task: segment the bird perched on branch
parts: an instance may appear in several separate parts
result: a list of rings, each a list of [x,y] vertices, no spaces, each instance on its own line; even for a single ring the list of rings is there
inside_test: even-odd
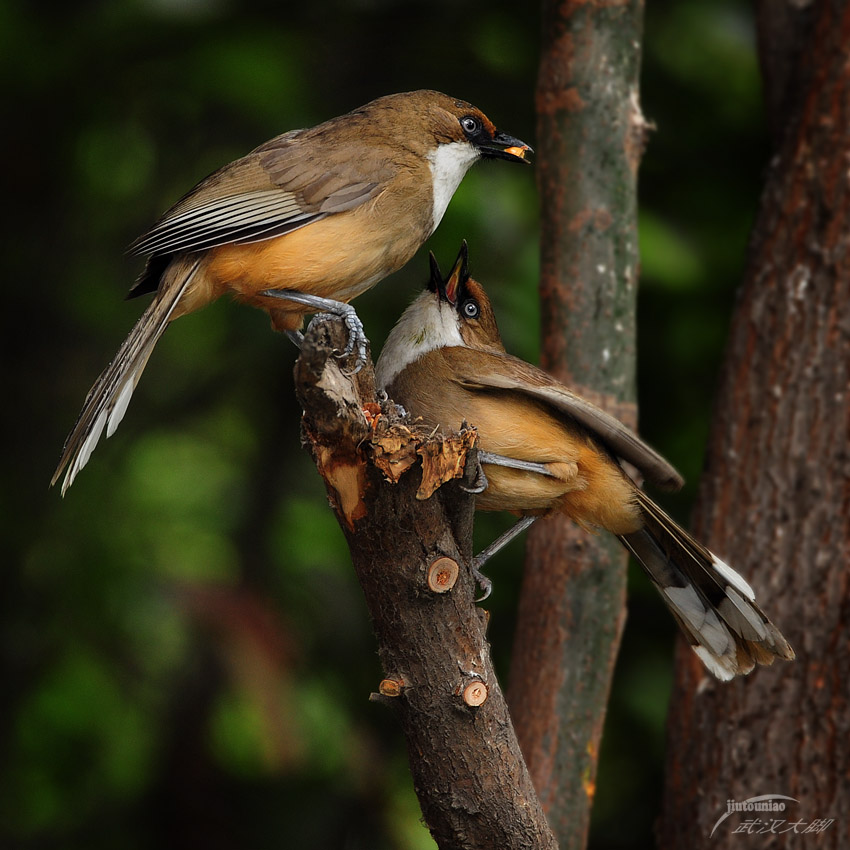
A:
[[[104,430],[109,437],[120,422],[153,347],[170,322],[226,294],[269,312],[273,327],[296,338],[305,314],[321,311],[343,317],[350,335],[344,354],[357,353],[357,368],[365,360],[365,339],[361,323],[348,302],[403,266],[436,228],[468,168],[481,157],[526,163],[531,147],[497,129],[481,111],[468,103],[431,90],[390,95],[312,128],[293,131],[273,139],[207,177],[179,201],[130,249],[149,258],[129,297],[155,292],[155,297],[87,396],[82,412],[66,442],[52,484],[64,473],[63,494],[90,456]]]
[[[684,483],[674,468],[622,423],[577,395],[543,371],[505,352],[490,301],[480,284],[469,276],[465,242],[450,275],[444,280],[432,255],[429,287],[408,308],[389,335],[376,366],[377,383],[413,416],[422,418],[426,427],[458,430],[465,421],[477,428],[486,487],[475,497],[478,510],[508,510],[525,518],[476,559],[476,571],[491,554],[540,516],[562,512],[584,528],[601,528],[615,534],[645,570],[708,671],[724,681],[778,658],[794,659],[794,651],[758,606],[749,583],[673,521],[628,476],[617,459],[631,463],[649,482],[666,489],[677,489]],[[482,576],[486,596],[490,582]]]

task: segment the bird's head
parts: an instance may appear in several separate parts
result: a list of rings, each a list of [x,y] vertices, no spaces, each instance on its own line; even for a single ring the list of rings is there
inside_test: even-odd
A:
[[[447,145],[464,150],[474,159],[481,157],[530,164],[529,155],[534,152],[529,145],[512,136],[497,129],[493,123],[480,109],[465,101],[432,90],[420,90],[385,96],[369,103],[359,111],[368,112],[371,119],[384,127],[403,145],[425,156]]]
[[[366,138],[384,148],[387,160],[392,162],[396,174],[416,173],[417,162],[426,162],[430,168],[433,206],[429,232],[433,232],[440,222],[449,202],[469,168],[481,158],[529,164],[530,146],[497,128],[483,112],[468,102],[432,90],[420,90],[384,96],[373,101],[344,117],[344,130],[339,119],[331,123],[356,144]]]
[[[469,275],[468,244],[464,241],[451,271],[447,277],[443,276],[434,255],[430,254],[430,275],[426,288],[404,312],[388,336],[376,365],[376,377],[379,386],[385,387],[408,365],[430,351],[445,347],[464,347],[505,353],[490,299],[480,284]]]
[[[444,278],[434,255],[430,254],[431,273],[427,288],[435,296],[438,301],[449,306],[453,310],[458,331],[465,347],[505,352],[490,299],[481,284],[470,276],[469,270],[468,247],[464,240],[451,272]]]

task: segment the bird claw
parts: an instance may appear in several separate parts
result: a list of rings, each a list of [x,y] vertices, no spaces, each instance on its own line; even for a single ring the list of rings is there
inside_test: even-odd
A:
[[[519,534],[526,530],[538,518],[535,516],[525,516],[512,526],[492,543],[472,559],[472,574],[484,593],[482,597],[476,601],[482,601],[490,595],[493,585],[492,581],[481,573],[481,568],[486,562]]]
[[[469,486],[460,482],[459,487],[465,492],[473,495],[482,493],[487,487],[489,483],[481,465],[479,463],[476,470],[475,478]]]
[[[482,595],[476,598],[475,602],[481,602],[487,599],[491,594],[493,587],[493,582],[480,571],[477,557],[473,561],[471,571],[474,579],[482,591]]]
[[[303,347],[303,342],[304,336],[302,332],[297,330],[288,330],[284,332],[290,340],[299,350]]]
[[[318,319],[337,318],[342,320],[348,333],[347,343],[342,352],[334,351],[335,357],[344,358],[356,352],[356,358],[353,370],[345,373],[349,375],[358,373],[367,361],[367,349],[368,341],[361,322],[353,307],[343,302],[290,290],[265,290],[260,295],[293,301],[318,310],[311,321],[309,327]]]
[[[340,308],[338,312],[325,311],[315,314],[308,325],[308,330],[316,322],[338,319],[342,321],[347,331],[348,339],[344,350],[334,349],[333,354],[339,359],[344,359],[348,357],[356,350],[355,366],[351,369],[343,369],[343,373],[348,376],[356,374],[360,371],[367,361],[366,348],[368,341],[361,322],[353,308],[340,302]]]

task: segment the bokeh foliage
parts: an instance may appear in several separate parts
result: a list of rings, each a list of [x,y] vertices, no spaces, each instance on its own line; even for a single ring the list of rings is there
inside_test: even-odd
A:
[[[101,446],[64,501],[45,485],[88,387],[139,314],[139,302],[121,299],[141,265],[122,249],[197,179],[279,132],[335,116],[380,94],[420,87],[438,88],[479,104],[502,128],[533,143],[538,18],[531,7],[509,2],[355,0],[296,5],[220,0],[137,0],[59,4],[6,0],[0,7],[0,57],[7,128],[2,137],[6,208],[3,396],[6,400],[0,586],[0,721],[0,846],[36,848],[263,847],[432,848],[419,819],[400,736],[385,710],[366,701],[381,675],[359,590],[318,477],[300,445],[291,375],[295,349],[257,312],[221,303],[177,323],[162,339],[117,436]],[[749,5],[729,0],[682,0],[648,3],[642,96],[645,115],[656,123],[641,172],[640,396],[642,432],[682,469],[692,486],[667,506],[683,520],[700,468],[714,381],[766,153]],[[602,755],[592,847],[647,847],[658,796],[673,628],[650,588],[636,575]],[[531,169],[481,165],[467,177],[429,246],[446,265],[467,237],[475,275],[489,287],[509,350],[534,361],[538,345],[536,193]],[[405,269],[356,302],[376,351],[395,319],[426,279],[424,250]],[[506,678],[521,542],[492,563],[491,640]],[[481,546],[508,524],[508,517],[482,516],[475,534]]]

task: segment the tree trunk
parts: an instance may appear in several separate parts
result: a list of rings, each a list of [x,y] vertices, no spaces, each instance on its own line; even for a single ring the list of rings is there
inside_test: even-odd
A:
[[[636,220],[636,177],[646,129],[637,100],[643,4],[637,0],[618,3],[543,0],[542,56],[537,86],[538,140],[537,172],[541,203],[541,262],[542,367],[631,426],[635,424],[635,309],[638,251]],[[508,698],[521,745],[548,817],[563,848],[582,848],[586,842],[601,733],[615,660],[625,618],[625,553],[612,536],[589,536],[561,516],[539,522],[530,529]]]
[[[810,846],[804,842],[819,833],[817,847],[850,847],[850,714],[847,680],[850,669],[850,326],[850,185],[847,178],[850,161],[850,3],[822,0],[812,5],[808,40],[802,49],[774,45],[773,54],[798,63],[787,74],[793,97],[774,98],[775,109],[797,104],[794,113],[784,115],[782,141],[771,167],[752,241],[749,263],[732,326],[695,518],[697,534],[751,580],[766,611],[787,636],[799,655],[795,663],[758,671],[726,686],[707,681],[690,652],[679,647],[676,682],[668,729],[667,785],[659,836],[662,848],[740,848],[742,839],[736,830],[763,834],[758,847]],[[792,798],[781,812],[735,812],[717,824],[730,801],[778,793]],[[770,48],[768,27],[761,26],[762,49]],[[775,7],[764,3],[763,16]]]
[[[449,437],[428,437],[410,430],[398,417],[392,404],[377,405],[371,363],[354,378],[343,372],[333,352],[342,348],[346,337],[339,324],[322,323],[308,332],[296,368],[296,392],[304,410],[303,435],[328,489],[330,500],[347,540],[370,613],[385,677],[373,698],[393,708],[406,738],[411,770],[424,818],[440,848],[511,850],[557,849],[531,782],[492,665],[485,635],[487,615],[474,601],[475,585],[470,573],[473,497],[454,484],[438,485],[463,473],[465,458],[475,439],[471,430]]]

